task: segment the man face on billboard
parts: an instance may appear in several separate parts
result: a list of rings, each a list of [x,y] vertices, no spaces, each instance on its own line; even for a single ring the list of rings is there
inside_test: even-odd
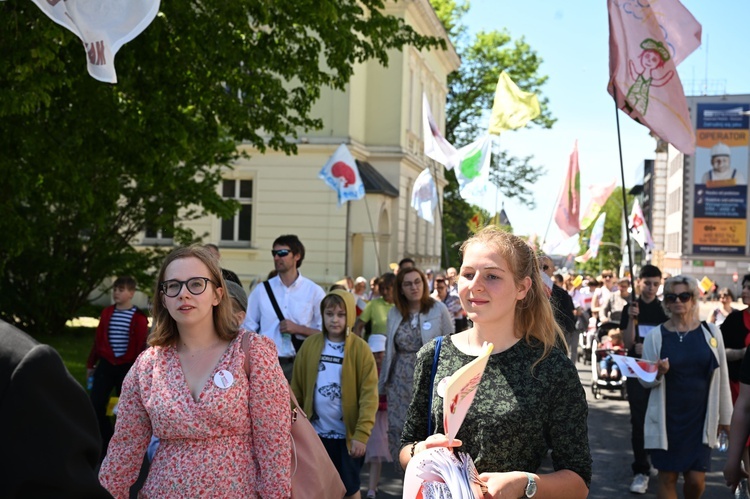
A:
[[[711,162],[712,169],[716,173],[721,173],[728,172],[730,168],[731,164],[730,156],[726,155],[717,155],[712,157]]]

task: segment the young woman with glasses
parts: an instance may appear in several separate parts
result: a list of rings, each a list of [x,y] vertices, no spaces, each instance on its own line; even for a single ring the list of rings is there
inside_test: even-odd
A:
[[[728,433],[732,408],[724,343],[720,331],[712,324],[701,323],[699,316],[699,293],[696,279],[684,276],[668,278],[664,285],[663,305],[669,319],[659,327],[652,330],[644,340],[643,359],[656,363],[658,370],[657,378],[651,383],[640,380],[645,387],[651,388],[644,428],[645,448],[649,449],[653,466],[659,470],[657,497],[661,499],[677,497],[676,488],[680,473],[684,478],[684,496],[692,498],[701,497],[705,489],[705,474],[710,470],[711,448],[717,445],[719,433],[723,431]]]
[[[401,436],[407,409],[412,397],[414,369],[417,353],[422,346],[437,336],[451,335],[454,331],[454,324],[446,305],[430,297],[425,274],[420,269],[410,268],[398,273],[393,293],[394,307],[388,312],[386,347],[379,383],[379,391],[387,395],[388,407],[388,433],[389,445],[394,462],[398,463]],[[397,470],[402,470],[397,464]]]
[[[142,491],[143,497],[211,497],[274,498],[289,497],[291,492],[291,455],[289,393],[272,340],[238,328],[218,261],[202,246],[178,248],[168,255],[159,272],[153,307],[154,325],[148,340],[150,347],[140,355],[124,381],[115,431],[100,472],[100,482],[116,499],[129,497],[129,488],[135,481],[152,434],[161,440]],[[247,348],[250,374],[245,371],[245,344]]]

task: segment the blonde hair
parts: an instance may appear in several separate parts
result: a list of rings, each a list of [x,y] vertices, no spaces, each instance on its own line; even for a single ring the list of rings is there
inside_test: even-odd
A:
[[[516,287],[520,287],[523,280],[527,277],[531,279],[531,285],[525,297],[516,302],[514,315],[515,333],[530,344],[534,338],[543,345],[543,352],[539,359],[532,365],[532,369],[541,361],[548,356],[554,346],[567,350],[567,345],[561,329],[555,320],[553,310],[544,284],[542,280],[539,259],[532,249],[524,240],[497,227],[491,225],[482,229],[463,243],[460,249],[462,256],[471,244],[481,244],[493,247],[509,266]]]
[[[697,279],[683,275],[678,275],[667,279],[666,279],[663,285],[663,296],[672,293],[676,285],[685,285],[692,297],[691,302],[693,308],[691,320],[700,320],[700,304],[699,306],[700,293]],[[662,300],[661,304],[667,316],[671,318],[672,314],[668,307],[666,300]]]
[[[161,287],[167,267],[176,260],[187,258],[198,258],[208,269],[210,279],[216,288],[228,289],[227,288],[217,260],[205,247],[198,245],[174,249],[165,259],[158,274],[152,309],[153,327],[148,339],[149,346],[166,346],[175,344],[179,336],[179,332],[176,323],[163,303],[164,296]],[[213,319],[216,332],[220,339],[230,341],[236,337],[238,330],[233,314],[232,300],[226,291],[219,298],[219,303],[213,307]],[[209,288],[204,292],[210,292]]]
[[[610,330],[609,334],[610,338],[613,343],[621,344],[623,340],[622,333],[620,329],[619,328],[615,328],[611,330]]]

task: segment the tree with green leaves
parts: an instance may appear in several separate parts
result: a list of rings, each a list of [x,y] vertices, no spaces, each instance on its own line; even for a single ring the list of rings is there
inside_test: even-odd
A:
[[[486,115],[492,107],[495,91],[500,73],[505,70],[514,82],[523,90],[537,93],[542,113],[533,121],[538,127],[551,128],[555,121],[548,108],[548,99],[541,94],[541,90],[548,77],[540,74],[542,60],[522,37],[514,40],[507,30],[480,31],[471,37],[461,20],[471,7],[468,0],[459,3],[455,0],[430,0],[442,22],[462,61],[460,68],[448,77],[448,92],[446,108],[446,139],[457,147],[468,144],[486,132]],[[532,157],[516,158],[496,145],[493,149],[491,181],[496,184],[504,197],[516,199],[533,208],[535,203],[528,186],[534,184],[545,172],[544,168],[532,164]],[[470,205],[460,197],[455,176],[452,172],[446,172],[448,183],[444,193],[443,229],[445,230],[451,265],[458,265],[458,248],[470,233],[466,222],[478,211],[488,220],[488,214],[477,207]]]
[[[224,218],[232,216],[238,205],[223,198],[217,189],[222,175],[237,157],[237,143],[248,144],[263,152],[267,147],[293,154],[298,130],[317,129],[323,124],[310,112],[323,86],[344,90],[355,65],[371,58],[387,65],[389,51],[409,44],[420,48],[440,46],[440,40],[419,35],[401,19],[385,12],[385,0],[331,0],[270,2],[254,0],[166,2],[148,29],[120,50],[115,63],[119,82],[115,86],[99,82],[87,75],[84,48],[74,35],[53,22],[32,2],[13,0],[0,2],[0,144],[0,171],[5,181],[0,185],[0,317],[31,331],[60,331],[104,279],[117,274],[134,274],[146,290],[161,252],[130,244],[143,229],[172,233],[176,243],[184,244],[202,236],[183,229],[179,223],[208,213]]]

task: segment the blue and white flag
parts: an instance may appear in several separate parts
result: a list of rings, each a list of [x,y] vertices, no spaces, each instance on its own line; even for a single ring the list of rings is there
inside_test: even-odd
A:
[[[412,192],[411,206],[417,211],[417,215],[433,225],[434,223],[434,211],[438,204],[438,193],[431,173],[429,168],[425,168],[419,175],[415,181]]]
[[[365,194],[365,189],[362,181],[354,158],[348,149],[345,144],[341,144],[321,170],[318,176],[328,185],[337,192],[338,198],[338,206],[341,207],[346,201],[362,199]]]

